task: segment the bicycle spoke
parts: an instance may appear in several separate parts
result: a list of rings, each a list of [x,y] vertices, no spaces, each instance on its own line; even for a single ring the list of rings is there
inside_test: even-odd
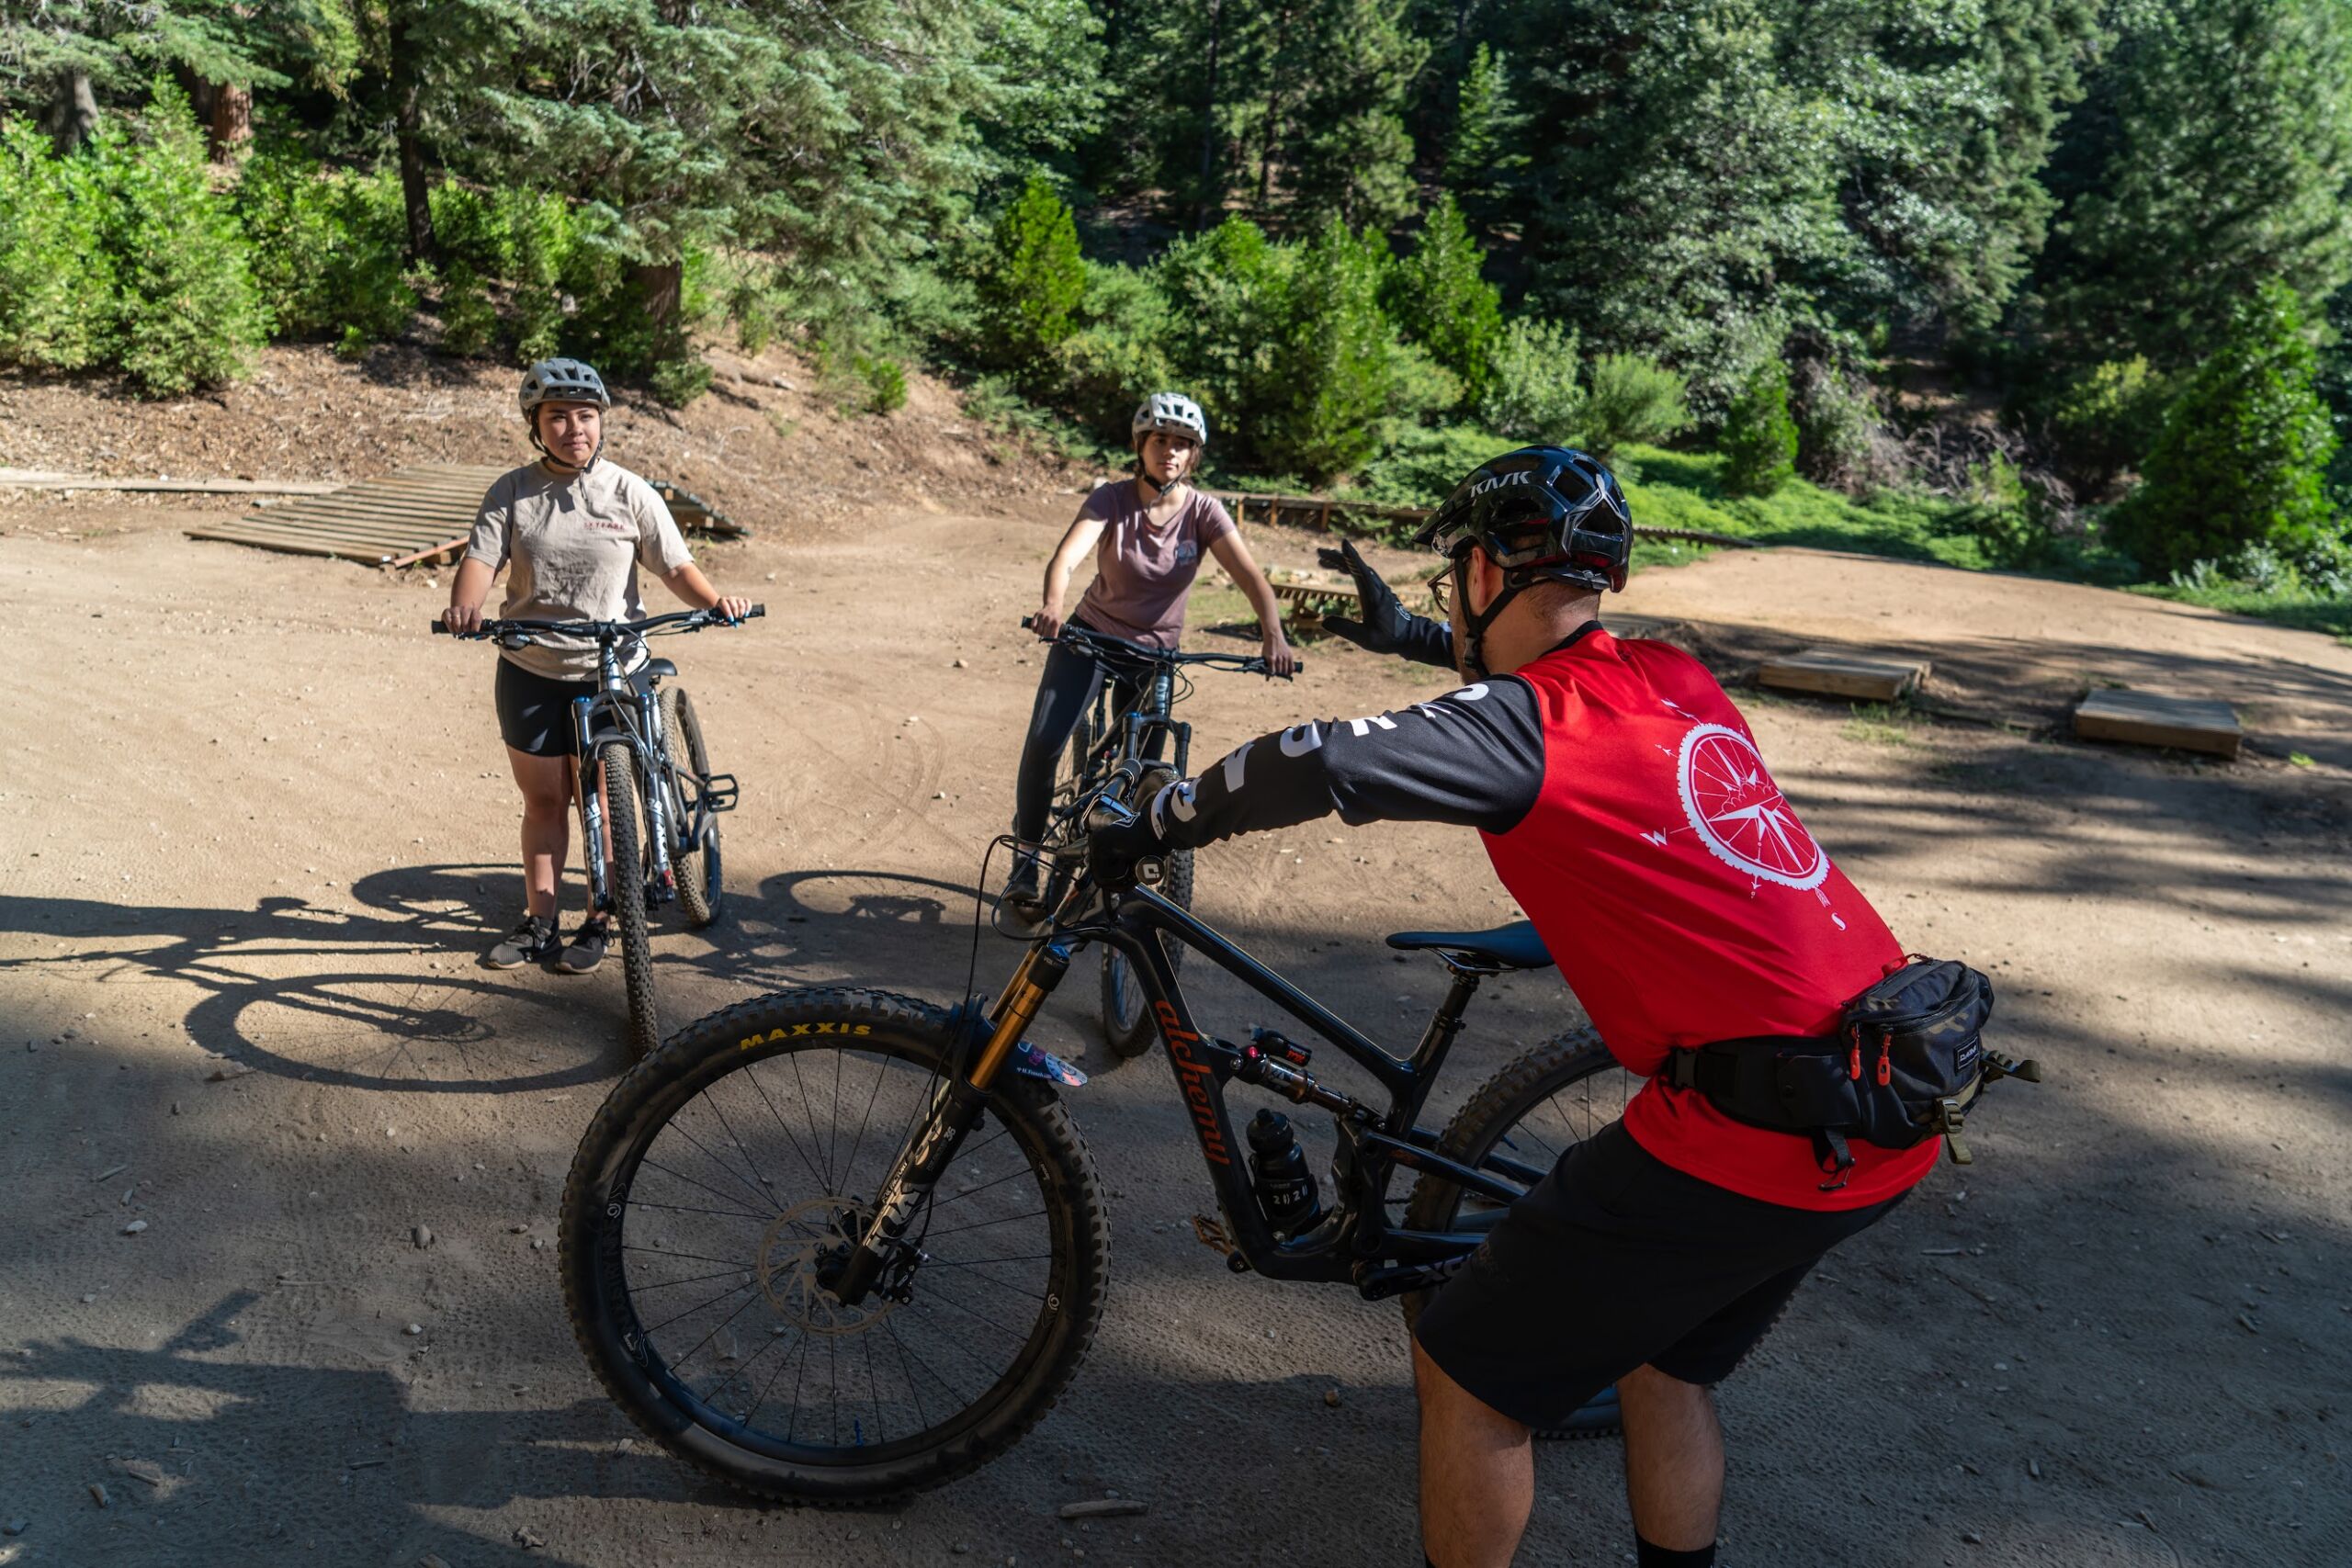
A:
[[[744,1219],[762,1224],[766,1223],[765,1217],[741,1211],[730,1210],[719,1210],[643,1201],[633,1197],[628,1202],[632,1210],[640,1208],[664,1212],[714,1215],[721,1217]]]
[[[727,1278],[741,1274],[746,1271],[739,1266],[733,1268],[703,1275],[667,1280],[645,1282],[632,1282],[629,1289],[634,1292],[654,1291],[703,1282],[720,1278]]]
[[[988,1227],[1026,1218],[1042,1217],[1046,1212],[1043,1208],[1020,1214],[949,1227],[944,1230],[925,1231],[925,1241],[941,1236]]]
[[[672,1325],[714,1305],[741,1292],[756,1290],[755,1284],[747,1281],[735,1285],[729,1290],[698,1303],[643,1330],[649,1337]],[[709,1342],[708,1337],[672,1363],[673,1367],[681,1365]],[[750,1304],[748,1301],[720,1324],[722,1328]],[[711,1337],[715,1337],[717,1330],[713,1329]]]
[[[750,1064],[745,1070],[745,1075],[794,1148],[794,1152],[812,1176],[816,1176],[829,1193],[831,1190],[830,1181],[820,1172],[802,1149],[789,1124],[785,1122],[758,1075],[758,1064]]]
[[[654,1160],[649,1154],[642,1161],[644,1165],[688,1184],[722,1200],[731,1200],[731,1195]],[[754,1191],[756,1200],[765,1202],[773,1201],[771,1196]],[[746,1210],[743,1217],[760,1218]]]

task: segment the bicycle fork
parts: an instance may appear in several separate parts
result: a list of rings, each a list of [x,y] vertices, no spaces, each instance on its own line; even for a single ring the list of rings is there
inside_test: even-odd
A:
[[[1005,1065],[1048,996],[1069,971],[1069,953],[1058,942],[1032,947],[990,1010],[991,1032],[969,1075],[944,1077],[919,1129],[910,1141],[877,1194],[874,1214],[856,1247],[848,1255],[832,1292],[843,1305],[856,1305],[874,1289],[886,1265],[967,1135],[979,1122],[990,1083]]]

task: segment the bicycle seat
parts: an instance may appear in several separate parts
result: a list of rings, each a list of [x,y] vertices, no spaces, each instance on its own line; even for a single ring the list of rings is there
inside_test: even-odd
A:
[[[630,676],[632,682],[639,690],[649,690],[653,680],[677,677],[677,668],[672,660],[662,658],[650,658]]]
[[[1551,966],[1554,962],[1531,922],[1522,920],[1484,931],[1418,931],[1393,933],[1385,939],[1388,946],[1400,950],[1435,950],[1469,956],[1507,969],[1532,970]]]

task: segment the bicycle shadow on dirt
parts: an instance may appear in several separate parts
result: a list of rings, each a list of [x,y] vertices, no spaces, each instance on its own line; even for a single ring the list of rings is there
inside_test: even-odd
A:
[[[390,868],[356,879],[349,890],[359,909],[285,895],[264,896],[250,908],[145,906],[0,895],[0,930],[104,945],[0,960],[0,974],[70,968],[103,982],[163,978],[185,982],[207,992],[185,1015],[184,1027],[196,1045],[247,1069],[347,1087],[430,1092],[492,1093],[567,1086],[607,1077],[619,1060],[617,1006],[609,976],[582,981],[525,971],[499,976],[477,969],[476,951],[487,933],[479,911],[492,878],[512,875],[511,867],[442,864]]]
[[[154,1349],[125,1349],[63,1337],[28,1339],[0,1366],[0,1403],[47,1460],[13,1464],[12,1506],[33,1520],[24,1538],[50,1561],[132,1564],[285,1561],[323,1546],[356,1560],[413,1562],[428,1551],[456,1562],[515,1551],[515,1540],[474,1532],[438,1515],[498,1509],[520,1499],[635,1498],[699,1502],[718,1491],[644,1441],[616,1442],[618,1416],[601,1397],[521,1410],[420,1410],[406,1382],[387,1370],[327,1368],[231,1359],[245,1343],[236,1320],[265,1299],[261,1292],[232,1291]],[[553,1524],[537,1562],[575,1562]],[[104,1483],[108,1504],[94,1509],[86,1486]]]
[[[712,951],[686,960],[708,976],[773,988],[842,979],[850,983],[954,997],[960,994],[972,954],[971,937],[975,888],[918,873],[854,868],[795,871],[766,878],[756,893],[730,892],[723,932],[714,932]],[[982,908],[978,985],[985,988],[1001,977],[1010,944],[992,935],[987,919],[992,900]]]

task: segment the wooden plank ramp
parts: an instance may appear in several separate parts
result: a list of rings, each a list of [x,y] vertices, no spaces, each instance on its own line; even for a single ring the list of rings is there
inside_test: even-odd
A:
[[[1932,670],[1928,662],[1900,654],[1867,654],[1841,649],[1818,647],[1766,661],[1759,667],[1757,679],[1759,685],[1804,693],[1885,702],[1897,700],[1916,689]]]
[[[465,547],[482,496],[505,467],[425,463],[404,468],[386,477],[341,487],[282,505],[212,521],[187,529],[188,536],[393,568],[432,559],[454,562]],[[650,481],[684,530],[741,537],[749,531],[673,483]]]
[[[2239,754],[2243,738],[2240,724],[2231,705],[2224,701],[2182,697],[2131,689],[2100,689],[2089,693],[2074,710],[2074,729],[2077,738],[2199,751],[2233,759]]]

